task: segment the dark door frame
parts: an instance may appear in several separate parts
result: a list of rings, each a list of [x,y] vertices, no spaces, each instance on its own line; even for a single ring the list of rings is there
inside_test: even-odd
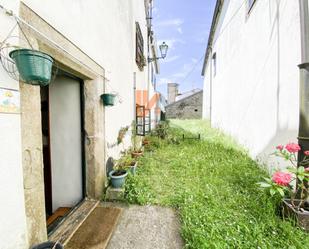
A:
[[[81,149],[82,171],[82,201],[86,196],[86,170],[85,147],[85,131],[84,127],[85,121],[84,119],[85,115],[85,109],[84,84],[83,80],[75,76],[60,69],[57,70],[57,76],[61,75],[66,76],[75,80],[79,82],[80,86],[80,106],[81,114],[80,112],[81,118]],[[49,88],[47,85],[47,101],[48,123],[48,151],[43,149],[43,156],[45,160],[49,159],[49,163],[45,164],[44,162],[44,170],[45,204],[45,209],[48,214],[52,214],[52,172],[50,143],[50,111],[49,113],[50,108],[49,103],[50,105],[49,98]],[[46,202],[46,194],[49,196],[49,200]],[[41,112],[42,110],[42,101],[41,103]],[[49,155],[45,155],[46,152]]]

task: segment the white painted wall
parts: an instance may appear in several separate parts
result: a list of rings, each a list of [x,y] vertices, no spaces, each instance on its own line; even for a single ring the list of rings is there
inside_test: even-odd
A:
[[[282,0],[257,0],[249,15],[247,14],[246,1],[240,0],[226,0],[224,4],[215,34],[212,52],[217,54],[217,66],[216,75],[211,77],[210,62],[207,66],[204,84],[204,118],[210,118],[212,125],[235,137],[240,143],[246,146],[253,157],[259,157],[264,160],[269,159],[268,154],[273,151],[275,145],[292,141],[296,141],[298,126],[298,113],[299,103],[298,92],[299,78],[297,66],[300,62],[300,30],[298,1]]]
[[[136,72],[137,88],[147,87],[148,79],[146,66],[142,72],[137,67],[135,61],[135,21],[139,22],[144,37],[145,47],[145,56],[147,49],[147,36],[144,1],[126,0],[95,0],[91,1],[75,0],[46,0],[43,5],[41,0],[23,0],[23,2],[56,29],[69,39],[106,70],[107,81],[105,92],[116,92],[119,96],[119,102],[113,107],[106,108],[105,116],[107,156],[118,157],[120,151],[131,143],[129,131],[124,146],[108,146],[116,143],[118,132],[122,126],[130,126],[134,116],[134,100],[133,79],[134,72]],[[24,200],[21,155],[20,115],[12,114],[0,114],[0,166],[0,198],[5,201],[5,205],[0,206],[0,249],[15,248],[25,248],[27,244]],[[15,24],[13,19],[0,12],[0,40],[6,36],[10,28]],[[0,87],[7,87],[15,89],[19,89],[18,83],[10,79],[0,68]],[[18,14],[19,0],[0,0],[1,4]]]
[[[107,157],[118,157],[120,152],[124,147],[128,147],[131,141],[128,133],[124,145],[116,146],[117,136],[121,127],[130,126],[135,117],[133,107],[134,96],[133,83],[133,73],[136,72],[137,89],[147,85],[147,67],[142,71],[139,70],[135,62],[135,21],[139,22],[144,38],[145,56],[147,51],[147,41],[146,22],[144,1],[126,0],[127,1],[118,0],[114,1],[106,0],[94,0],[90,2],[81,0],[70,0],[66,1],[58,0],[45,0],[43,5],[41,0],[23,0],[28,6],[54,27],[68,38],[106,70],[107,82],[105,88],[106,92],[113,92],[118,94],[117,103],[115,106],[105,108],[105,114],[107,153]]]
[[[21,133],[20,114],[8,114],[0,113],[0,196],[1,203],[0,208],[0,249],[22,249],[26,248],[27,240],[24,198],[23,179],[21,148]],[[0,10],[0,42],[4,39],[15,24],[13,20],[5,15],[3,11]],[[19,90],[19,83],[11,79],[0,66],[0,88],[7,88],[17,90]],[[5,0],[1,0],[0,3],[13,10],[17,10],[19,6],[17,1]],[[17,33],[14,31],[13,35]]]

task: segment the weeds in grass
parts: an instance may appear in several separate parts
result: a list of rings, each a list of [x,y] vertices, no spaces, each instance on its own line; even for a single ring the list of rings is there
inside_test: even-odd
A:
[[[164,140],[156,141],[153,150],[146,153],[144,157],[140,159],[140,168],[137,175],[128,179],[126,187],[126,198],[128,202],[142,204],[156,204],[173,207],[179,210],[182,226],[181,231],[186,244],[186,248],[195,248],[199,249],[212,248],[309,248],[309,236],[290,222],[284,221],[276,215],[276,211],[279,199],[270,199],[266,193],[257,188],[256,183],[262,179],[266,174],[246,153],[241,147],[218,131],[212,129],[206,124],[201,121],[174,121],[169,132],[176,137],[181,137],[183,133],[191,135],[187,132],[201,133],[203,140],[199,141],[195,140],[182,141],[178,145]]]

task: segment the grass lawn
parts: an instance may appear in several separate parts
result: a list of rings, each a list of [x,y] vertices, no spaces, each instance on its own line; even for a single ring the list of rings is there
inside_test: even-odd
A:
[[[230,138],[213,129],[204,121],[182,121],[174,120],[169,131],[170,136],[181,138],[183,132],[189,135],[200,133],[202,137],[202,141],[187,140],[174,143],[156,138],[151,138],[154,150],[146,153],[140,160],[138,175],[129,178],[126,185],[126,198],[128,202],[144,205],[151,204],[174,207],[179,211],[181,222],[181,232],[186,244],[186,248],[303,248],[309,248],[309,236],[289,222],[281,220],[276,214],[277,201],[273,200],[256,185],[266,173],[259,168],[257,164],[247,156],[246,152]]]

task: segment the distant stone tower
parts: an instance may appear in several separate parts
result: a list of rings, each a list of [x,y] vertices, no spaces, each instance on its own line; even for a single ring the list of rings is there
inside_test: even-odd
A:
[[[168,104],[170,104],[174,102],[175,102],[175,100],[178,94],[178,88],[179,84],[175,83],[168,83]]]

